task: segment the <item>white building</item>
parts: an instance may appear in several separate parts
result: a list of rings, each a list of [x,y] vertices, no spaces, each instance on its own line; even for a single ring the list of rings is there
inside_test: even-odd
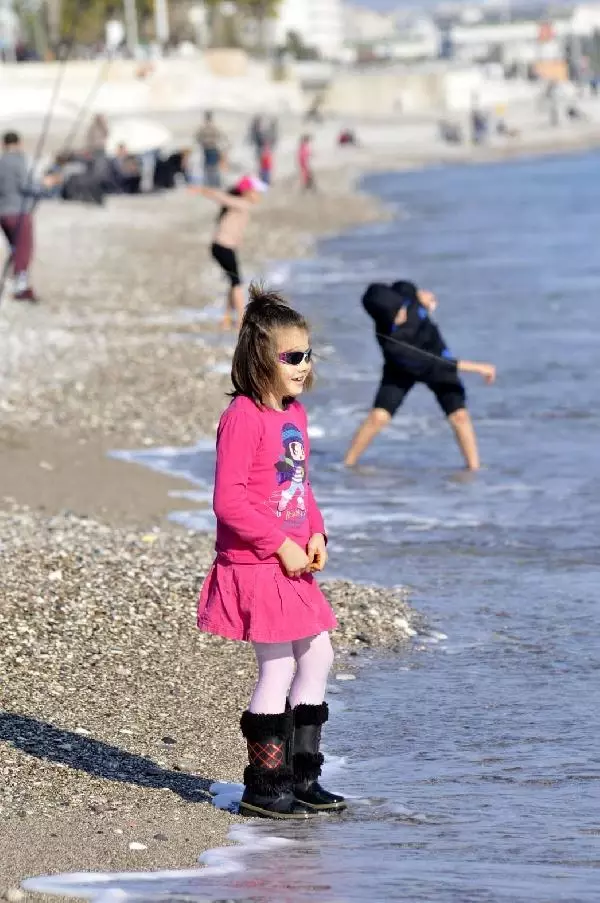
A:
[[[282,0],[277,17],[273,24],[273,35],[274,43],[280,46],[284,45],[290,32],[295,32],[305,46],[315,48],[322,57],[330,59],[339,58],[343,51],[344,35],[342,0]]]
[[[596,31],[600,31],[600,7],[595,4],[582,4],[570,10],[565,9],[562,14],[557,13],[546,21],[517,19],[504,21],[488,21],[483,15],[476,21],[462,21],[451,26],[451,39],[455,58],[465,61],[483,59],[495,56],[505,64],[516,62],[530,63],[541,59],[558,59],[563,57],[566,43],[571,38],[591,38]]]
[[[397,31],[396,23],[394,14],[385,14],[363,7],[344,3],[342,12],[344,28],[344,37],[346,44],[353,46],[372,44],[376,42],[393,39]]]

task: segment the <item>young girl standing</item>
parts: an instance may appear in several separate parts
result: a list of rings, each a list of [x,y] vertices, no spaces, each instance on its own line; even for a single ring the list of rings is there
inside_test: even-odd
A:
[[[328,792],[318,783],[323,757],[320,751],[321,726],[329,719],[324,696],[333,654],[328,631],[336,626],[335,616],[312,574],[323,569],[327,560],[325,527],[308,479],[309,447],[306,412],[297,399],[312,383],[311,351],[307,321],[277,294],[253,287],[243,320],[232,364],[233,400],[222,416],[218,427],[214,506],[217,522],[216,559],[205,581],[199,600],[198,623],[199,629],[231,639],[253,642],[258,665],[258,679],[248,707],[241,717],[241,731],[247,742],[249,763],[244,772],[245,789],[239,809],[243,815],[282,818],[304,818],[319,811],[345,809],[344,798]]]

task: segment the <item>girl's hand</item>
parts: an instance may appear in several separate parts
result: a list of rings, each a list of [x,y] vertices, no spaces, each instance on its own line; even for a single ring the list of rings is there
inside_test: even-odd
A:
[[[326,548],[325,537],[320,532],[312,535],[309,541],[307,550],[310,562],[308,570],[311,572],[324,570],[328,557]]]
[[[188,193],[195,194],[201,194],[207,197],[207,188],[202,185],[190,185],[187,189]]]
[[[287,538],[277,552],[279,558],[284,569],[289,577],[299,577],[308,570],[311,562],[308,556],[300,546],[291,539]]]

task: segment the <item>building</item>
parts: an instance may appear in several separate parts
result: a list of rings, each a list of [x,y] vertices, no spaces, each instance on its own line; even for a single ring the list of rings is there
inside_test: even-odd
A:
[[[344,29],[344,39],[347,45],[354,47],[368,45],[393,39],[397,31],[395,17],[393,13],[385,14],[363,7],[344,3],[342,12]]]
[[[276,18],[273,23],[273,31],[272,40],[276,46],[284,46],[287,42],[289,34],[294,33],[305,47],[313,48],[322,57],[328,59],[339,59],[343,53],[344,37],[344,26],[342,0],[281,0],[281,4]]]
[[[463,62],[498,62],[505,66],[530,66],[543,62],[563,60],[568,56],[577,57],[580,65],[585,59],[589,46],[597,42],[600,31],[600,6],[593,4],[583,4],[575,7],[555,7],[550,15],[547,10],[531,8],[498,10],[491,7],[467,8],[444,19],[443,14],[437,17],[438,24],[446,37],[451,51],[448,55]]]

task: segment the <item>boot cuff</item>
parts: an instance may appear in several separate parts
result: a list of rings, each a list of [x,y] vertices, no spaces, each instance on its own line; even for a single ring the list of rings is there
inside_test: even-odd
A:
[[[270,797],[276,797],[291,790],[294,778],[291,769],[287,768],[270,769],[259,766],[251,765],[247,765],[244,771],[244,783],[247,789],[252,793],[259,796]]]
[[[260,741],[269,737],[278,737],[285,739],[290,736],[292,728],[292,717],[291,712],[276,714],[267,714],[253,713],[245,710],[241,717],[240,726],[243,735],[247,740],[254,741]]]
[[[293,759],[293,764],[294,778],[295,782],[306,781],[313,781],[317,780],[321,773],[321,769],[324,761],[323,755],[319,753],[317,754],[303,752],[294,754]]]
[[[328,704],[324,701],[321,705],[299,704],[294,709],[294,719],[296,727],[309,726],[318,726],[328,722]]]

